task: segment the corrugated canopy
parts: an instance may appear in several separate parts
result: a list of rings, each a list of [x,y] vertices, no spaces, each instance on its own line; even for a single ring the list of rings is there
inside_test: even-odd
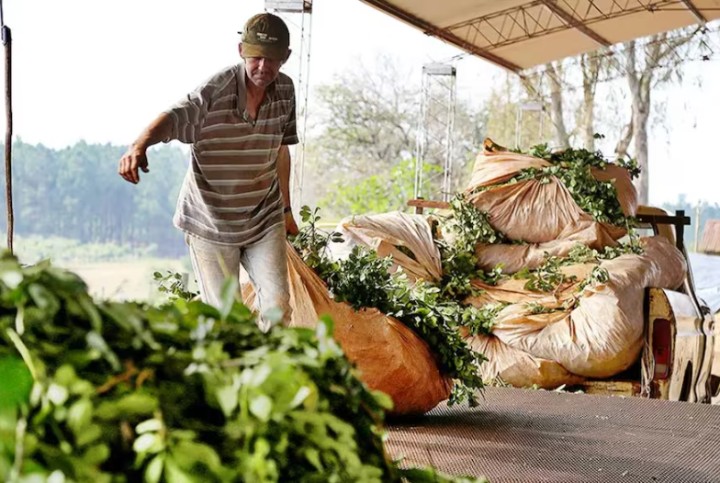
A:
[[[552,61],[595,50],[599,48],[695,24],[701,24],[720,18],[720,0],[361,0],[431,35],[455,45],[468,52],[516,72]]]

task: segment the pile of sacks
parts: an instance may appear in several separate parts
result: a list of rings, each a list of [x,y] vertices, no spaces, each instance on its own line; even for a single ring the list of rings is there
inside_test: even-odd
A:
[[[645,288],[652,287],[675,289],[681,285],[687,269],[684,256],[664,237],[642,237],[643,254],[626,254],[599,264],[609,275],[608,282],[587,286],[579,292],[579,286],[598,264],[586,263],[562,267],[562,272],[572,281],[553,293],[536,292],[525,289],[525,280],[509,276],[523,269],[537,269],[548,256],[564,257],[579,243],[596,250],[615,245],[627,233],[624,228],[596,221],[579,207],[561,181],[553,177],[548,182],[533,179],[505,184],[523,169],[547,167],[549,163],[542,159],[510,152],[486,149],[476,160],[471,182],[466,189],[466,198],[477,208],[488,213],[490,224],[511,242],[522,240],[526,244],[477,245],[478,266],[489,271],[500,263],[506,276],[494,287],[477,280],[472,283],[482,294],[464,301],[477,306],[504,304],[490,335],[466,335],[467,342],[489,359],[479,369],[484,380],[498,379],[518,387],[536,386],[550,388],[578,383],[587,378],[606,378],[624,371],[636,361],[643,347],[643,305]],[[357,244],[374,249],[382,256],[393,255],[396,269],[400,267],[413,278],[435,281],[440,277],[440,257],[425,216],[389,213],[380,215],[357,216],[344,220],[338,228],[346,242],[332,247],[334,255],[342,258]],[[624,215],[633,217],[637,209],[637,195],[626,169],[609,164],[606,170],[594,169],[593,174],[599,181],[613,181]],[[407,257],[408,248],[415,256]]]
[[[567,188],[556,178],[505,183],[525,168],[543,168],[550,164],[542,159],[505,151],[484,150],[477,159],[465,196],[475,207],[488,213],[490,225],[507,238],[508,244],[477,245],[478,266],[487,271],[501,263],[505,277],[494,287],[477,280],[472,283],[481,293],[463,302],[477,306],[503,304],[490,335],[463,334],[469,345],[489,359],[477,369],[484,380],[498,379],[518,387],[538,386],[548,388],[580,382],[586,378],[606,378],[623,371],[636,361],[643,346],[643,296],[646,287],[678,288],[687,272],[684,257],[666,238],[658,237],[642,238],[643,254],[627,254],[599,264],[610,276],[606,283],[578,287],[598,264],[586,263],[561,267],[570,281],[551,294],[526,290],[524,280],[509,276],[521,270],[538,268],[548,256],[564,257],[579,243],[593,249],[615,246],[626,233],[624,228],[596,221],[576,204]],[[329,315],[335,323],[335,337],[368,386],[392,396],[395,414],[425,413],[450,396],[453,381],[441,372],[429,346],[403,323],[374,309],[354,310],[349,304],[333,300],[326,286],[289,245],[288,262],[293,313],[291,326],[314,327],[321,316]],[[426,216],[395,212],[376,215],[356,216],[343,220],[337,228],[345,241],[329,245],[332,258],[345,259],[358,244],[374,251],[381,257],[393,256],[392,271],[401,269],[410,280],[439,281],[443,275],[439,250],[436,245],[431,224]],[[635,215],[638,199],[627,170],[611,164],[605,170],[593,169],[596,180],[613,182],[625,216]],[[243,286],[245,303],[253,304],[252,286]]]

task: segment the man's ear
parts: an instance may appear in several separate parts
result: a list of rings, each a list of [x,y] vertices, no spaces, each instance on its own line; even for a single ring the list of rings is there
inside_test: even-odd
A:
[[[241,41],[238,45],[238,50],[240,57],[244,58],[243,53],[243,45]]]
[[[285,58],[283,62],[287,62],[287,61],[289,58],[292,52],[292,50],[288,48],[286,57]]]

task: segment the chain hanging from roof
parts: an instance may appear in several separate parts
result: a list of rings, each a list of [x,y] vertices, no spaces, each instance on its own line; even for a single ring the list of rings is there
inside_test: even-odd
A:
[[[289,28],[292,37],[299,36],[299,46],[293,48],[293,52],[297,52],[297,56],[291,56],[291,75],[296,85],[297,113],[297,126],[299,138],[299,143],[294,149],[290,187],[292,204],[296,212],[303,203],[303,194],[304,172],[309,89],[312,18],[312,0],[265,0],[265,11],[272,11],[283,18]]]
[[[423,196],[434,199],[450,200],[452,190],[453,142],[456,93],[456,66],[434,63],[423,66],[422,73],[422,87],[420,123],[417,136],[416,154],[415,187],[414,197],[419,198]],[[442,167],[442,171],[426,180],[424,178],[426,164]],[[438,183],[441,177],[443,182]]]

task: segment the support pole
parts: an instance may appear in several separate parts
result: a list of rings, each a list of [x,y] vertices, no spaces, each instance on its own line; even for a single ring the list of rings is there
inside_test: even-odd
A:
[[[456,69],[453,65],[440,63],[433,63],[422,66],[422,84],[421,111],[416,142],[416,156],[414,198],[428,197],[432,199],[439,197],[444,201],[449,201],[452,196],[453,152],[454,123],[456,95]],[[427,180],[424,179],[424,168],[425,164],[442,167],[442,178],[440,185],[436,175]]]
[[[299,29],[300,41],[299,47],[292,50],[299,53],[297,74],[294,79],[296,83],[296,116],[299,141],[294,150],[291,170],[290,187],[291,201],[294,212],[298,212],[304,201],[303,186],[305,182],[305,160],[307,141],[308,110],[310,67],[312,20],[312,0],[265,0],[265,10],[279,14],[288,25],[292,37],[294,28]],[[296,13],[300,15],[298,26]]]
[[[0,24],[1,36],[5,54],[5,94],[6,116],[5,157],[6,197],[7,219],[7,248],[13,254],[13,244],[14,222],[13,208],[12,185],[12,142],[13,126],[12,103],[12,38],[10,28],[4,24],[4,18],[2,0],[0,0]]]

